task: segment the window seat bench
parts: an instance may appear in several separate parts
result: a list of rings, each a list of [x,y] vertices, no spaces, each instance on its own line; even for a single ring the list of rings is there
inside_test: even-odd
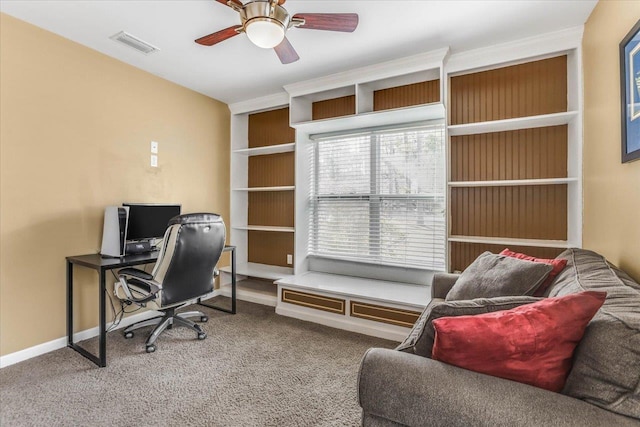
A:
[[[276,280],[277,294],[276,313],[282,315],[323,324],[329,326],[401,342],[407,335],[410,329],[430,300],[430,287],[428,286],[317,272],[308,272],[303,274],[286,276]]]

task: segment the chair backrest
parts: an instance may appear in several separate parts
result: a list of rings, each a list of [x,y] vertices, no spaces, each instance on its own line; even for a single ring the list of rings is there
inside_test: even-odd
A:
[[[174,217],[170,220],[168,229],[165,233],[164,240],[159,259],[152,273],[154,280],[161,284],[160,303],[162,307],[176,304],[191,300],[207,294],[213,291],[213,283],[214,269],[220,258],[225,242],[226,231],[224,222],[219,215],[210,213],[193,213]]]

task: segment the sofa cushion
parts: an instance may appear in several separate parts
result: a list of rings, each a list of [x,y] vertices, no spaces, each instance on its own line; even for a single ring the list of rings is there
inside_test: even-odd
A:
[[[436,332],[432,358],[456,366],[486,374],[516,381],[557,392],[561,391],[571,366],[571,360],[574,349],[582,337],[586,326],[605,300],[607,294],[603,292],[588,291],[556,298],[549,298],[509,310],[472,316],[446,317],[434,320],[433,325]]]
[[[586,290],[607,291],[607,298],[603,306],[588,325],[582,340],[576,349],[573,367],[562,392],[617,413],[640,419],[640,286],[627,275],[609,264],[604,257],[594,252],[580,249],[569,249],[557,257],[568,260],[567,268],[559,274],[549,292],[549,297],[561,296]]]
[[[552,269],[551,265],[521,260],[515,258],[484,252],[470,265],[464,270],[446,297],[446,301],[461,300],[469,300],[479,298],[489,298],[503,296],[532,295],[537,288],[541,285]]]
[[[474,315],[494,312],[503,310],[507,310],[541,300],[537,298],[526,296],[505,296],[507,297],[485,298],[470,300],[450,301],[446,302],[441,299],[434,300],[427,306],[414,326],[407,339],[396,348],[397,350],[431,358],[433,345],[435,336],[435,332],[432,321],[442,317],[451,317],[467,315]]]
[[[535,291],[533,295],[536,296],[543,296],[545,292],[554,280],[557,275],[564,269],[567,263],[566,259],[550,259],[538,258],[521,253],[514,252],[507,248],[506,248],[499,254],[519,259],[548,264],[552,266],[552,269],[547,278]]]

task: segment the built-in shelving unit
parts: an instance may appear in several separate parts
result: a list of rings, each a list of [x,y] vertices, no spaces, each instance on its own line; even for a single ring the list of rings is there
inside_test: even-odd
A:
[[[231,243],[237,247],[237,273],[242,281],[243,276],[272,281],[280,277],[293,273],[293,267],[287,263],[294,253],[293,238],[295,231],[293,219],[295,183],[294,176],[295,132],[289,126],[289,111],[286,105],[268,104],[237,111],[232,116],[231,184]],[[240,286],[245,297],[255,292],[257,298],[264,298],[256,286]],[[223,267],[222,272],[231,271]],[[275,284],[272,291],[275,296]]]
[[[406,326],[428,301],[425,283],[391,266],[373,266],[336,259],[309,257],[309,201],[313,136],[440,120],[445,126],[448,159],[447,184],[447,264],[450,271],[462,270],[485,249],[496,253],[506,247],[543,258],[552,258],[568,247],[582,246],[582,152],[581,27],[497,45],[450,54],[448,48],[287,85],[282,93],[232,105],[231,192],[231,243],[237,246],[237,270],[240,277],[260,278],[239,285],[239,298],[276,306],[277,313],[392,339],[406,336]],[[386,288],[402,289],[406,286],[408,298],[398,298]],[[271,281],[278,281],[278,295],[274,295]],[[371,278],[388,280],[371,287]],[[433,273],[421,271],[421,279]],[[285,263],[293,257],[293,265]]]
[[[291,97],[291,126],[300,132],[335,132],[349,129],[391,125],[401,123],[431,120],[444,117],[442,76],[443,64],[448,52],[447,48],[425,54],[362,69],[345,72],[310,81],[284,86]]]
[[[455,271],[462,270],[481,252],[507,246],[541,257],[555,256],[565,248],[581,245],[581,194],[580,93],[575,83],[579,72],[579,53],[573,49],[540,58],[517,58],[513,65],[503,63],[496,67],[483,66],[478,69],[458,70],[448,78],[450,104],[448,133],[450,149],[449,210],[450,215],[449,248],[449,269]]]

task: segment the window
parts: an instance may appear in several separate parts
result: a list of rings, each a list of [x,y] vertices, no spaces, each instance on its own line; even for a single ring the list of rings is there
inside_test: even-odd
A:
[[[312,175],[310,202],[311,206],[309,252],[313,256],[343,259],[369,263],[414,267],[438,271],[445,270],[445,194],[446,190],[444,125],[439,124],[410,128],[380,130],[348,135],[316,136],[311,154]]]

